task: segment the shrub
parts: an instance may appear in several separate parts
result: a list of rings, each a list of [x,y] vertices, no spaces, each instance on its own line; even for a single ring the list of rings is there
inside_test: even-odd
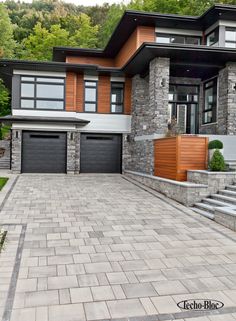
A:
[[[210,142],[209,141],[208,148],[209,149],[223,149],[223,143],[219,140],[214,140]]]
[[[219,150],[220,149],[216,149],[216,151],[215,151],[209,164],[209,166],[210,170],[215,171],[224,171],[226,167],[225,165],[225,161],[223,156]]]

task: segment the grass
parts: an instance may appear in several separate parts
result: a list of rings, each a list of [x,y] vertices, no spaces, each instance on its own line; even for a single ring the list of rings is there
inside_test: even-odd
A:
[[[10,132],[11,126],[10,126],[5,125],[4,127],[3,125],[1,129],[2,133],[2,139],[3,139],[8,136]]]
[[[4,177],[0,177],[0,192],[6,183],[7,183],[8,179],[9,178]]]

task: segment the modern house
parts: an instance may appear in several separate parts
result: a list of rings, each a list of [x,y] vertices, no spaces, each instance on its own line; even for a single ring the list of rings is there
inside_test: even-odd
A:
[[[119,173],[126,168],[153,175],[153,139],[165,133],[170,120],[174,115],[183,133],[190,134],[225,135],[236,135],[236,6],[226,5],[215,5],[199,17],[184,16],[133,11],[126,11],[121,19],[104,50],[58,47],[54,48],[52,62],[39,62],[12,60],[0,60],[0,75],[12,90],[12,114],[1,120],[12,124],[12,140],[11,167],[14,172],[80,173]]]

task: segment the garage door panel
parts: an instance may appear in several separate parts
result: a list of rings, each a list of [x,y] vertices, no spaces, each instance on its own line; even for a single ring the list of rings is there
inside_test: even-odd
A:
[[[81,139],[81,172],[88,173],[120,173],[121,169],[121,135],[95,134],[82,134]]]
[[[66,133],[42,132],[23,132],[22,151],[22,172],[29,173],[65,173],[66,169]]]

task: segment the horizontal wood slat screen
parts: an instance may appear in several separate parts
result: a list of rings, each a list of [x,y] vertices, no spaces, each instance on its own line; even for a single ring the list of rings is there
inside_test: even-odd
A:
[[[161,177],[175,180],[180,181],[187,181],[187,170],[203,170],[207,169],[208,159],[208,138],[206,137],[190,136],[184,135],[182,136],[172,137],[168,138],[158,139],[154,141],[154,175]]]

